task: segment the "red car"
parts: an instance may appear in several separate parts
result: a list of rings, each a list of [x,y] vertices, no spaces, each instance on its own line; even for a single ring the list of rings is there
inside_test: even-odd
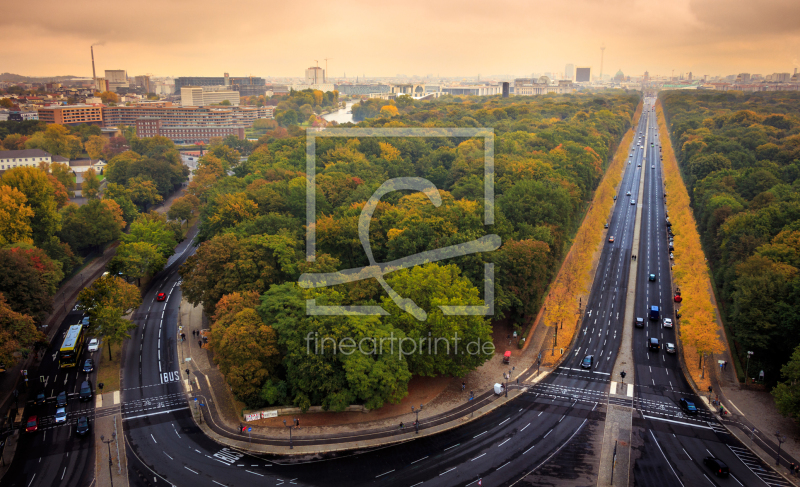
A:
[[[165,301],[166,299],[166,294],[162,292],[157,294],[157,301]]]
[[[26,432],[36,432],[38,429],[38,423],[37,416],[33,415],[28,418],[28,421],[26,425]]]
[[[608,240],[608,242],[609,242],[613,243],[615,239],[614,236],[610,236]]]

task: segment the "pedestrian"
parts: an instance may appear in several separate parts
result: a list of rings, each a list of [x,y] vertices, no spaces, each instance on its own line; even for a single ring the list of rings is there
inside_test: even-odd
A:
[[[466,385],[464,381],[462,381],[462,392],[466,391],[465,390]]]
[[[399,426],[400,426],[400,430],[403,430],[404,428],[404,424],[402,421]]]
[[[470,392],[470,400],[473,400],[474,398],[474,394],[472,390]]]
[[[794,462],[791,462],[789,466],[789,470],[791,475],[794,475],[795,473],[795,466]]]
[[[724,364],[724,370],[728,369],[727,368],[727,363],[729,362],[725,361]]]
[[[800,465],[795,465],[794,470],[795,470],[795,474],[796,476],[800,476]]]
[[[723,416],[724,414],[724,410],[723,406],[720,405],[720,416]]]
[[[202,340],[198,340],[198,344],[201,349],[203,344]]]
[[[295,420],[296,424],[295,429],[299,429],[300,427],[300,422],[299,418]]]

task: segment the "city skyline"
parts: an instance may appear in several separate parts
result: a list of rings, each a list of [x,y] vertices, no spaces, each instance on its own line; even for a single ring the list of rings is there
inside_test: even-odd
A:
[[[690,0],[668,4],[649,2],[635,4],[621,0],[599,5],[581,0],[567,5],[496,3],[491,11],[459,2],[460,9],[449,9],[449,2],[439,2],[422,10],[411,8],[393,11],[391,17],[361,1],[353,0],[333,5],[317,2],[294,5],[269,5],[243,0],[236,2],[236,9],[209,14],[211,8],[186,9],[184,3],[163,5],[146,0],[136,12],[113,6],[100,13],[80,6],[83,1],[68,5],[44,0],[37,3],[50,14],[19,25],[8,11],[1,22],[9,40],[0,47],[1,71],[31,76],[91,76],[90,45],[94,45],[98,73],[106,69],[123,69],[132,74],[151,73],[157,76],[207,76],[227,72],[239,76],[302,77],[305,69],[328,61],[328,77],[393,77],[398,73],[452,77],[491,73],[563,72],[565,64],[593,67],[593,75],[599,74],[601,45],[605,45],[604,73],[613,75],[619,68],[627,75],[667,75],[691,72],[697,77],[749,73],[791,72],[799,66],[800,28],[794,20],[800,16],[800,4],[786,0],[770,0],[756,5],[744,1]],[[308,22],[308,11],[325,21]],[[298,22],[278,22],[274,19],[298,19]],[[225,35],[232,27],[238,35]]]

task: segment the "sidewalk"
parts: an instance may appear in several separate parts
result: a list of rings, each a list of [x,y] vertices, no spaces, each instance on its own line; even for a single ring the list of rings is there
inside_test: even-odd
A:
[[[94,430],[96,459],[95,464],[95,486],[100,487],[128,487],[128,476],[124,437],[122,429],[122,417],[119,411],[119,392],[112,392],[97,396],[95,411],[96,415],[92,425]],[[98,416],[98,412],[104,413]]]

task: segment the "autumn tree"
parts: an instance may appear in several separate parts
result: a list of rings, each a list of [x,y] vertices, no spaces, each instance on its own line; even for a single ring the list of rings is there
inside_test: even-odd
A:
[[[122,211],[124,221],[129,225],[138,216],[139,212],[136,206],[132,201],[129,195],[129,191],[122,185],[114,183],[108,183],[103,194],[104,199],[114,200],[118,204]]]
[[[65,157],[69,159],[74,159],[80,156],[83,151],[83,146],[80,137],[70,134],[69,130],[66,126],[58,124],[49,124],[44,131],[33,134],[25,143],[26,149],[41,149],[51,154]]]
[[[111,344],[120,344],[130,336],[127,332],[137,326],[123,317],[129,314],[141,304],[141,296],[137,287],[116,276],[106,275],[94,281],[90,286],[80,291],[78,298],[78,309],[90,316],[87,334],[98,334],[105,339],[109,346],[109,356],[111,359]]]
[[[86,204],[80,207],[74,203],[66,206],[61,212],[63,220],[63,228],[58,235],[74,249],[84,249],[92,247],[98,248],[118,239],[126,225],[120,207],[115,201],[106,199],[102,200],[93,199]]]
[[[27,204],[27,197],[21,192],[15,188],[4,185],[0,185],[0,246],[18,242],[33,243],[32,234],[31,222],[35,212]]]
[[[93,199],[98,197],[100,182],[94,169],[90,167],[83,175],[82,191],[82,195],[90,199]]]
[[[158,193],[158,189],[153,181],[143,176],[139,176],[128,181],[128,190],[131,201],[137,205],[142,211],[152,205],[160,202],[163,200],[162,196]]]
[[[16,167],[5,172],[2,176],[2,184],[16,189],[27,197],[27,204],[34,212],[31,222],[34,243],[39,244],[49,239],[49,237],[59,231],[61,227],[61,220],[58,210],[58,204],[55,198],[55,190],[46,174],[37,168],[31,167]]]
[[[28,245],[0,248],[0,291],[5,297],[10,307],[16,312],[31,316],[39,323],[52,308],[52,297],[55,293],[60,282],[64,276],[60,265],[50,259],[42,250]]]
[[[31,346],[38,342],[46,340],[44,334],[37,329],[34,320],[30,316],[14,311],[8,304],[4,295],[0,292],[0,364],[4,364],[4,368],[8,369],[19,361],[19,356],[26,356]]]
[[[94,135],[89,137],[85,144],[85,149],[91,159],[95,160],[100,159],[105,156],[105,148],[108,144],[108,138],[102,136]]]
[[[101,97],[102,102],[106,104],[115,103],[115,104],[119,102],[119,97],[115,92],[109,91],[105,91],[100,93],[96,93],[95,96]]]
[[[170,219],[183,221],[187,221],[193,216],[195,209],[199,206],[199,202],[198,198],[190,194],[185,195],[174,200],[170,208],[167,213]]]
[[[6,150],[22,150],[25,148],[25,144],[29,137],[22,134],[14,133],[5,136],[2,142],[2,147]]]

